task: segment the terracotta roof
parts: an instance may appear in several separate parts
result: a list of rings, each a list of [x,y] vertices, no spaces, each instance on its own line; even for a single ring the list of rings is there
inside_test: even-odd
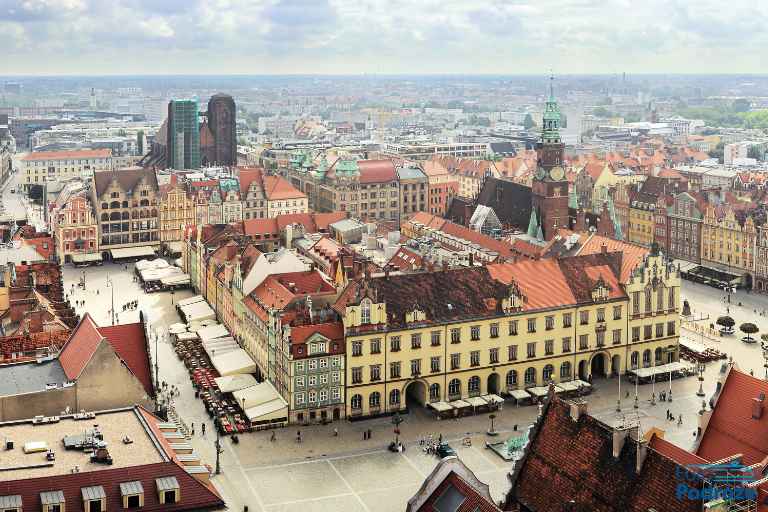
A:
[[[303,343],[311,336],[316,333],[320,334],[325,337],[331,340],[343,340],[344,336],[344,330],[342,322],[330,322],[328,323],[315,324],[296,326],[291,328],[291,339],[292,343]]]
[[[440,217],[423,212],[417,212],[407,221],[412,224],[417,222],[470,242],[475,243],[487,250],[497,252],[502,260],[513,259],[515,255],[511,244],[505,241],[496,239],[473,230]]]
[[[265,195],[268,200],[276,200],[293,199],[306,198],[306,195],[294,187],[290,182],[279,176],[264,176],[263,179],[264,189]]]
[[[389,160],[359,160],[357,163],[359,170],[359,181],[361,184],[380,183],[384,183],[396,180],[397,175],[394,163]]]
[[[257,299],[261,305],[273,308],[281,309],[285,307],[295,299],[318,294],[324,295],[335,293],[335,288],[325,280],[317,270],[309,270],[311,271],[295,272],[270,275],[251,293],[251,297]]]
[[[423,257],[417,252],[410,248],[403,246],[398,249],[397,251],[388,262],[388,265],[393,266],[402,271],[411,271],[421,269],[423,265]]]
[[[128,368],[141,382],[149,396],[154,396],[154,389],[152,381],[147,342],[143,323],[137,323],[117,325],[98,328],[98,330],[112,346],[117,354],[125,363]]]
[[[278,229],[281,231],[287,226],[291,224],[301,224],[309,234],[317,231],[317,227],[314,218],[314,214],[308,213],[298,213],[296,214],[287,214],[279,215],[276,217]]]
[[[681,448],[667,441],[658,435],[654,434],[650,437],[649,446],[664,456],[672,460],[681,465],[694,464],[701,464],[711,462],[695,454]]]
[[[455,456],[443,458],[427,477],[421,487],[407,505],[406,512],[444,512],[448,509],[452,512],[499,512],[500,510],[494,503],[489,491],[488,485],[480,481],[474,473]],[[448,501],[452,502],[449,509],[441,500],[445,495],[449,496]]]
[[[768,411],[764,411],[760,419],[752,419],[753,399],[758,398],[761,393],[768,397],[768,382],[759,379],[744,373],[732,366],[719,393],[712,415],[703,433],[702,438],[696,451],[697,455],[709,460],[717,460],[738,453],[744,454],[742,462],[746,465],[761,462],[768,454]]]
[[[649,252],[647,248],[627,242],[619,241],[614,239],[593,234],[583,244],[576,254],[583,255],[596,254],[601,252],[604,245],[608,253],[617,252],[622,253],[622,262],[620,278],[620,283],[625,284],[629,281],[632,272],[642,261]]]
[[[115,179],[122,189],[127,192],[133,191],[133,190],[143,178],[152,189],[159,190],[155,171],[150,169],[136,168],[123,169],[112,171],[100,171],[94,173],[94,180],[96,196],[100,197]]]
[[[243,221],[243,228],[244,234],[248,236],[269,234],[275,236],[279,236],[279,231],[277,219],[273,218],[269,218],[265,219],[247,219]]]
[[[329,225],[344,219],[348,218],[349,214],[345,211],[335,211],[337,212],[319,213],[314,213],[313,216],[316,226],[317,230],[323,231],[327,231]]]
[[[94,150],[84,150],[62,151],[47,151],[31,152],[24,156],[21,160],[26,161],[52,160],[75,159],[108,158],[112,156],[112,152],[111,149],[98,149]]]
[[[59,361],[68,379],[73,380],[77,379],[93,355],[103,338],[96,324],[87,312],[77,326],[59,354]]]
[[[22,245],[32,246],[39,255],[46,260],[50,260],[54,250],[54,243],[52,237],[37,237],[33,238],[22,238]]]

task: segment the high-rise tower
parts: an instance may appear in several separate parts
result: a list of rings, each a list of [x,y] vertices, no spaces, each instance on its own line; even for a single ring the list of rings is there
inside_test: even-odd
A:
[[[201,165],[199,122],[199,112],[197,99],[176,99],[169,102],[168,106],[167,129],[167,167],[180,170],[187,169],[199,169]]]
[[[214,142],[213,153],[213,163],[217,165],[236,166],[237,135],[236,130],[236,106],[234,100],[231,96],[224,94],[216,94],[209,99],[208,106],[208,126],[212,134]]]
[[[549,240],[553,238],[558,229],[570,227],[568,203],[568,182],[563,168],[564,158],[564,145],[560,136],[560,126],[561,116],[559,107],[554,97],[553,84],[554,77],[550,77],[550,94],[545,106],[543,117],[541,141],[537,145],[537,167],[532,186],[532,211],[528,234],[532,236]]]

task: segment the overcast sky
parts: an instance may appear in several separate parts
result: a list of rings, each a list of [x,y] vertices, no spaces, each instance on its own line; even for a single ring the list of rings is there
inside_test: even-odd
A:
[[[0,0],[0,40],[3,45],[0,74],[218,74],[497,73],[501,74],[578,73],[675,73],[765,73],[768,69],[768,0],[271,0]]]

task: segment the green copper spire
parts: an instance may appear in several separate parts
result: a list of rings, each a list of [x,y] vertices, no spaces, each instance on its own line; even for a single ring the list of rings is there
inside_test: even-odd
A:
[[[532,238],[536,238],[539,230],[539,225],[537,217],[535,208],[533,208],[531,213],[528,230],[527,231],[528,236]]]
[[[574,189],[572,189],[569,193],[569,202],[568,207],[571,209],[577,210],[578,208],[578,201],[576,193]]]
[[[554,91],[553,86],[554,76],[550,76],[550,95],[548,100],[545,105],[543,116],[542,143],[550,143],[559,144],[561,140],[559,131],[561,119],[560,109],[554,96]]]

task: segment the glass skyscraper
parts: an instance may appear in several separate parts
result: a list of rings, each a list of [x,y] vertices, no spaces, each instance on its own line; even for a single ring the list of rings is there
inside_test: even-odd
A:
[[[168,109],[168,130],[167,147],[168,167],[179,170],[186,169],[199,169],[201,165],[199,115],[198,99],[176,99],[169,102]]]

